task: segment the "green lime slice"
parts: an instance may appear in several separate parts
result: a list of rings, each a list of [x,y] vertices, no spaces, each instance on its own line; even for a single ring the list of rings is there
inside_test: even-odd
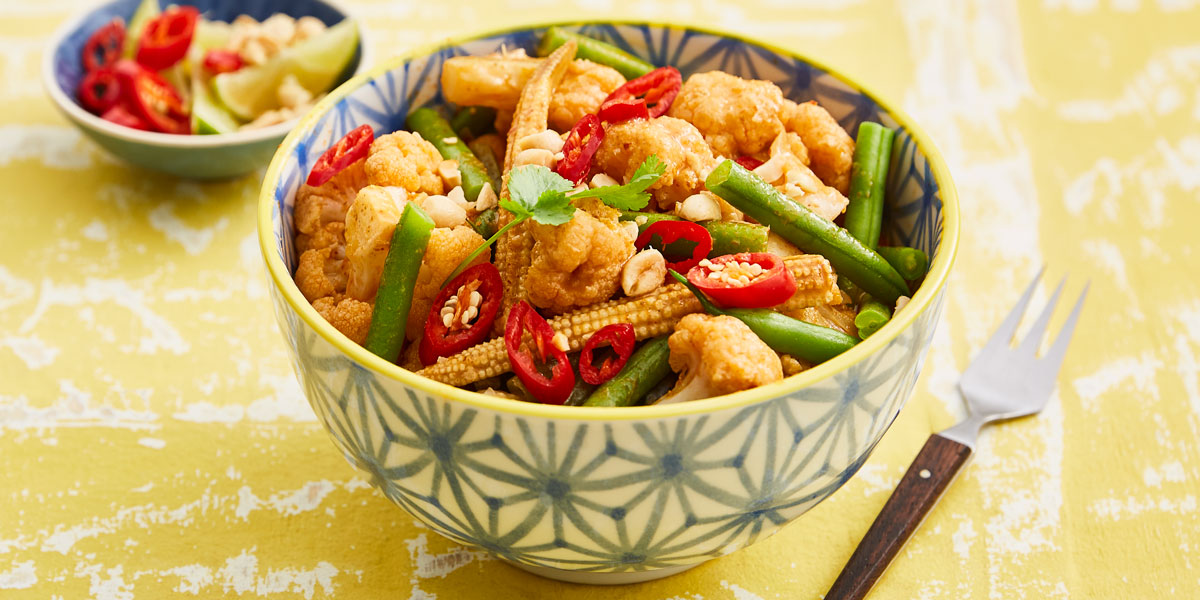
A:
[[[188,51],[187,58],[193,68],[198,69],[202,68],[203,58],[208,49],[224,47],[229,41],[232,36],[232,29],[224,23],[216,23],[203,19],[197,22],[192,41]]]
[[[352,59],[356,50],[359,38],[356,23],[347,19],[320,34],[285,49],[266,63],[215,76],[212,86],[216,98],[241,119],[251,120],[264,112],[278,107],[277,90],[284,77],[289,74],[295,75],[300,84],[315,95],[327,92]]]
[[[239,123],[232,114],[215,100],[202,79],[193,77],[192,84],[192,131],[196,134],[222,134],[236,132],[239,127]]]
[[[126,58],[134,58],[140,37],[147,22],[159,15],[161,11],[158,0],[142,0],[129,22],[127,29],[126,39],[122,54]]]

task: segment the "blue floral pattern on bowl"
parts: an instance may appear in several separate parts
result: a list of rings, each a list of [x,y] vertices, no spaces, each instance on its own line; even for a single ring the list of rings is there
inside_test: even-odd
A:
[[[410,386],[357,363],[301,318],[276,286],[272,286],[274,305],[305,393],[339,449],[389,498],[442,535],[543,574],[580,581],[581,573],[626,574],[646,579],[720,556],[766,537],[837,490],[857,471],[907,399],[921,368],[942,304],[941,290],[916,320],[873,354],[801,389],[748,405],[662,418],[608,420],[540,417],[470,405]],[[272,252],[293,271],[292,200],[311,164],[331,142],[365,122],[381,134],[399,129],[410,108],[442,100],[437,82],[442,63],[452,56],[486,54],[504,46],[532,51],[543,30],[534,28],[465,41],[401,62],[352,89],[282,147],[277,178],[264,184],[271,206]],[[852,135],[865,119],[897,127],[897,121],[866,94],[809,63],[742,40],[704,31],[642,24],[605,24],[572,26],[658,64],[675,64],[685,75],[716,69],[776,82],[793,101],[819,100]],[[898,129],[901,162],[889,182],[888,233],[898,243],[919,247],[936,257],[942,235],[942,197],[925,154],[907,130]]]

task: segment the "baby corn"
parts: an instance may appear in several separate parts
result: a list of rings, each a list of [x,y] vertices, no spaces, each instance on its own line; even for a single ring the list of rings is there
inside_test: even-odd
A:
[[[516,142],[526,136],[540,132],[547,128],[549,108],[552,94],[573,59],[577,45],[570,41],[550,55],[536,70],[522,91],[508,135],[500,199],[508,199],[508,175],[514,166]],[[511,306],[526,296],[524,280],[529,267],[533,242],[527,223],[521,223],[503,234],[497,242],[494,261],[500,273],[503,286],[502,312],[496,322],[495,332],[501,331]],[[498,228],[503,228],[513,219],[512,213],[500,208],[497,224]]]
[[[700,303],[685,286],[672,282],[640,297],[612,300],[564,314],[549,320],[551,328],[567,337],[568,352],[579,351],[590,336],[603,327],[615,323],[633,324],[636,338],[642,340],[670,333],[682,317],[702,311]],[[440,361],[418,372],[422,376],[455,386],[462,386],[507,372],[511,369],[503,337],[498,337]],[[841,302],[841,295],[836,286],[836,277],[825,258],[818,255],[797,255],[783,260],[797,281],[797,293],[786,303],[797,308]]]

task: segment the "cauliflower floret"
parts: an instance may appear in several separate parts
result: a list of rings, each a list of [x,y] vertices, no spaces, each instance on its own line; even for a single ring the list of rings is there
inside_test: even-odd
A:
[[[352,164],[321,186],[315,187],[303,184],[296,194],[293,216],[296,234],[295,243],[297,256],[308,250],[344,244],[344,221],[349,206],[354,200],[359,189],[367,184],[363,160]]]
[[[849,200],[836,189],[825,184],[807,167],[799,165],[794,169],[788,172],[786,176],[787,182],[778,188],[785,194],[827,220],[832,221],[845,210]]]
[[[665,169],[663,176],[649,189],[657,204],[663,211],[672,209],[675,204],[704,189],[704,180],[717,164],[711,150],[697,129],[685,120],[668,117],[659,118],[631,120],[609,127],[594,159],[599,170],[621,181],[627,181],[649,155],[654,154],[663,162]]]
[[[669,364],[673,370],[680,373],[680,379],[671,392],[661,400],[659,404],[681,402],[713,397],[753,388],[783,379],[782,364],[777,354],[746,325],[734,317],[691,314],[680,320],[668,341],[670,351]]]
[[[783,116],[787,130],[798,133],[811,158],[811,169],[824,183],[834,188],[844,195],[848,193],[852,160],[855,146],[852,138],[837,122],[828,111],[814,102],[796,104],[789,101],[785,104]]]
[[[362,188],[348,211],[345,224],[346,252],[348,264],[348,274],[346,293],[351,297],[361,301],[372,301],[377,291],[393,233],[406,203],[406,193],[403,188],[372,186]]]
[[[333,245],[306,250],[300,255],[294,278],[300,291],[311,302],[329,296],[342,294],[346,288],[347,281],[344,246],[340,245]]]
[[[372,304],[349,298],[343,298],[335,302],[334,297],[324,297],[313,302],[313,306],[319,314],[337,329],[357,344],[363,344],[367,336],[373,310]]]
[[[411,193],[442,194],[444,190],[442,179],[436,170],[443,159],[434,146],[417,134],[404,131],[400,131],[377,138],[371,145],[365,167],[369,183],[373,185],[401,187]]]
[[[413,297],[406,328],[407,339],[415,340],[421,337],[428,314],[444,280],[468,255],[484,242],[483,238],[469,226],[460,226],[452,228],[435,228],[432,233],[415,283]],[[486,251],[470,264],[474,265],[489,260]]]
[[[783,132],[771,145],[769,160],[756,168],[754,172],[765,181],[774,185],[780,192],[805,206],[820,216],[831,221],[843,212],[848,204],[848,199],[836,189],[823,183],[804,162],[808,157],[804,145],[797,134],[790,132]]]
[[[633,243],[622,230],[618,219],[620,212],[594,199],[585,199],[579,203],[574,217],[570,222],[557,226],[532,224],[531,231],[534,241],[529,269],[526,278],[529,300],[534,306],[558,312],[607,300],[620,288],[622,268],[625,262],[634,252]]]
[[[772,142],[769,148],[769,156],[773,158],[779,155],[787,155],[795,158],[800,164],[807,166],[811,164],[811,160],[807,149],[800,135],[791,131],[786,131],[779,134]]]
[[[571,62],[561,82],[555,90],[550,103],[548,120],[550,127],[560,132],[568,131],[585,115],[597,112],[604,99],[612,92],[626,82],[625,78],[613,68],[582,59],[578,59]]]
[[[784,127],[780,117],[784,103],[782,92],[776,85],[768,81],[743,79],[720,71],[693,74],[684,84],[668,112],[669,116],[687,120],[698,129],[716,154],[731,158],[743,155],[753,156],[763,153]]]

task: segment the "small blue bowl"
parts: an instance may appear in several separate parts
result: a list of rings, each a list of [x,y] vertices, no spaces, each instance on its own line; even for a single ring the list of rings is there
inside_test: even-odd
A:
[[[128,24],[140,0],[117,0],[101,6],[63,25],[53,37],[43,62],[42,77],[45,88],[61,112],[86,134],[111,153],[140,167],[194,179],[220,179],[242,175],[266,165],[285,136],[297,123],[298,119],[256,130],[214,135],[177,135],[142,131],[114,124],[86,111],[76,100],[76,90],[83,75],[81,53],[85,42],[95,30],[115,17],[123,18]],[[294,17],[313,16],[330,26],[350,17],[347,11],[326,0],[201,0],[182,3],[194,6],[207,18],[229,22],[243,13],[262,20],[277,12]],[[337,84],[342,82],[368,65],[367,50],[360,26],[358,50]],[[172,0],[160,0],[160,4],[181,4]]]

